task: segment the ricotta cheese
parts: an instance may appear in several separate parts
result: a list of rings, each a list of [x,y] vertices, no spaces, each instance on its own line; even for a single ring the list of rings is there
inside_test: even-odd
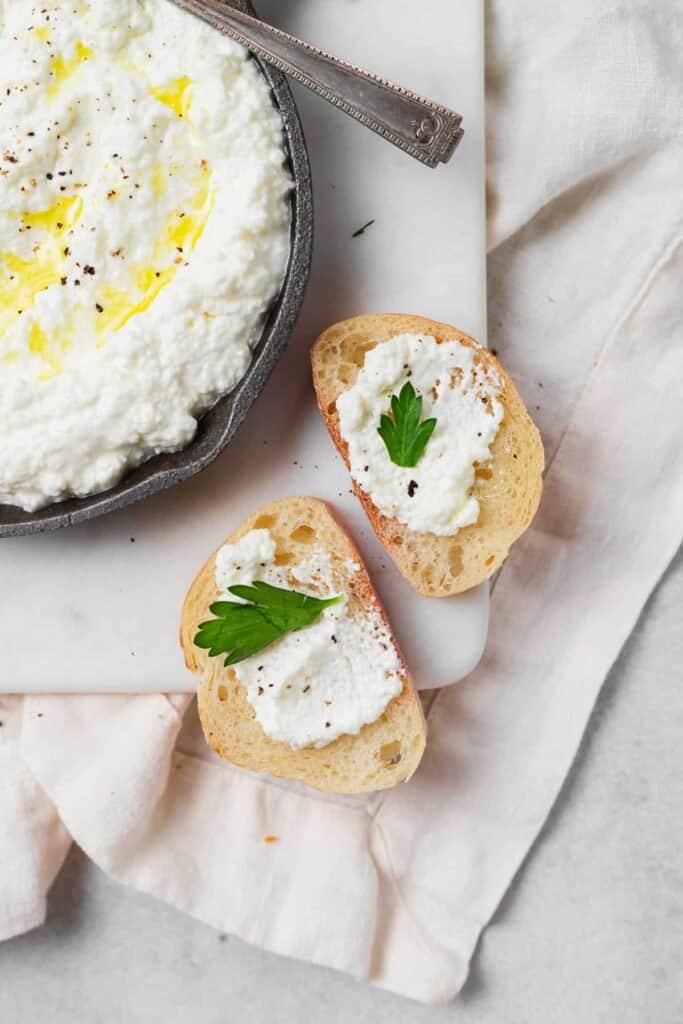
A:
[[[267,648],[232,667],[263,730],[270,737],[295,749],[325,746],[343,734],[356,735],[363,726],[376,720],[402,689],[401,665],[393,640],[377,611],[352,618],[346,600],[329,608],[309,627],[286,635]],[[305,561],[293,566],[276,566],[276,545],[267,529],[251,530],[236,543],[223,546],[216,556],[215,580],[226,600],[240,600],[228,593],[228,587],[260,580],[323,599],[340,593],[329,554],[318,548]],[[351,562],[346,568],[351,573],[359,567]]]
[[[491,447],[503,418],[503,407],[498,399],[501,383],[495,372],[483,366],[475,350],[457,341],[439,343],[430,336],[402,334],[370,349],[354,384],[337,398],[340,434],[348,446],[351,475],[384,515],[394,518],[416,532],[448,536],[478,521],[479,504],[472,492],[476,469],[491,459]],[[423,400],[422,419],[436,418],[436,426],[424,452],[414,469],[395,466],[378,431],[381,415],[390,413],[390,400],[409,380]]]
[[[53,500],[100,491],[152,454],[184,447],[195,433],[198,415],[237,384],[246,371],[267,310],[280,286],[288,257],[291,183],[284,164],[282,124],[262,75],[243,49],[165,0],[42,0],[4,0],[0,5],[0,500],[32,511]]]

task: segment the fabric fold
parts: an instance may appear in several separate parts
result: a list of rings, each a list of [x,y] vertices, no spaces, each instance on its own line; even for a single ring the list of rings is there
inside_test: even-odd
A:
[[[20,752],[22,702],[20,698],[3,698],[0,702],[0,856],[0,941],[22,934],[42,924],[45,920],[47,892],[63,863],[72,841],[54,806],[22,758]]]
[[[368,840],[371,819],[363,802],[326,800],[275,785],[227,765],[210,763],[174,749],[189,698],[137,697],[34,697],[26,700],[22,752],[33,777],[46,787],[63,822],[89,857],[111,877],[156,896],[215,927],[270,950],[345,970],[361,978],[369,975],[377,912],[377,878]]]
[[[430,715],[430,739],[424,764],[411,786],[390,793],[376,817],[392,853],[403,900],[434,944],[450,954],[450,982],[436,999],[451,998],[459,991],[483,924],[489,920],[537,836],[569,770],[599,690],[648,597],[680,545],[683,532],[683,453],[680,442],[682,421],[679,383],[683,369],[680,282],[683,271],[683,242],[676,231],[634,297],[583,394],[548,475],[544,503],[533,527],[514,549],[494,591],[492,633],[482,664],[461,686],[440,692]],[[425,999],[405,973],[405,951],[385,960],[376,980],[394,990]]]

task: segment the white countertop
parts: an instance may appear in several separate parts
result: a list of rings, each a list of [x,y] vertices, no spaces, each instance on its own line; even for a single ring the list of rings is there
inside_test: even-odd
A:
[[[683,551],[650,602],[606,684],[574,770],[526,866],[484,936],[462,998],[448,1008],[425,1007],[367,987],[337,973],[271,955],[224,936],[150,898],[111,882],[74,850],[50,896],[48,923],[42,929],[0,946],[0,1020],[5,1024],[131,1024],[140,1020],[148,1024],[289,1024],[313,1021],[328,1024],[446,1024],[672,1024],[683,1019],[683,782],[680,771],[680,742],[683,719],[681,608],[683,601]]]

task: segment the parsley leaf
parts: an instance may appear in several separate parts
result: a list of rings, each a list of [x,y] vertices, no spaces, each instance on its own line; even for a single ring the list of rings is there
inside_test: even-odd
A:
[[[362,235],[366,232],[368,228],[375,224],[375,220],[371,219],[352,233],[352,238],[356,238]]]
[[[399,395],[391,398],[391,416],[382,414],[378,431],[385,444],[392,462],[400,467],[411,468],[415,467],[422,456],[436,426],[437,420],[433,418],[421,422],[423,399],[416,392],[411,382],[406,382]]]
[[[286,633],[298,631],[312,624],[327,607],[340,603],[343,599],[342,595],[327,599],[318,599],[291,590],[274,587],[262,581],[255,581],[251,586],[237,585],[229,588],[230,593],[249,602],[218,601],[210,606],[210,611],[216,618],[200,624],[198,632],[194,639],[195,646],[208,650],[210,658],[226,654],[225,666],[233,665],[266,648]]]

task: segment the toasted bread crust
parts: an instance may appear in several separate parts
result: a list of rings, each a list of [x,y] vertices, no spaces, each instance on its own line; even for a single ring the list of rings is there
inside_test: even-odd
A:
[[[410,333],[432,336],[438,342],[456,340],[476,350],[483,366],[494,368],[503,383],[498,397],[504,409],[504,419],[491,446],[492,460],[477,472],[473,491],[481,507],[478,523],[461,529],[451,537],[415,532],[396,520],[383,515],[360,485],[352,478],[353,487],[376,533],[401,572],[422,596],[447,597],[474,587],[493,574],[503,563],[513,542],[523,533],[534,517],[541,497],[544,456],[541,439],[514,385],[495,357],[470,337],[452,326],[420,317],[398,314],[360,316],[332,325],[317,339],[312,350],[313,377],[320,412],[336,446],[349,468],[348,447],[340,432],[336,399],[354,383],[369,350],[399,334]]]
[[[207,618],[209,605],[220,596],[215,581],[215,551],[200,571],[189,590],[183,607],[180,636],[188,669],[199,676],[198,700],[200,717],[207,742],[216,753],[242,768],[302,782],[321,791],[349,794],[387,789],[411,776],[419,764],[425,747],[426,726],[421,704],[397,644],[402,670],[403,690],[387,707],[380,719],[363,727],[357,736],[344,735],[321,749],[307,748],[297,751],[266,736],[255,717],[244,690],[231,668],[225,668],[221,658],[210,658],[207,652],[195,646],[193,640],[200,623]],[[260,508],[225,541],[232,544],[253,528],[268,528],[276,542],[277,554],[298,561],[310,554],[311,533],[319,544],[330,552],[336,570],[343,574],[351,615],[360,615],[376,609],[388,627],[386,616],[356,549],[322,501],[304,497],[279,500]],[[343,566],[350,560],[360,566],[350,578]]]

